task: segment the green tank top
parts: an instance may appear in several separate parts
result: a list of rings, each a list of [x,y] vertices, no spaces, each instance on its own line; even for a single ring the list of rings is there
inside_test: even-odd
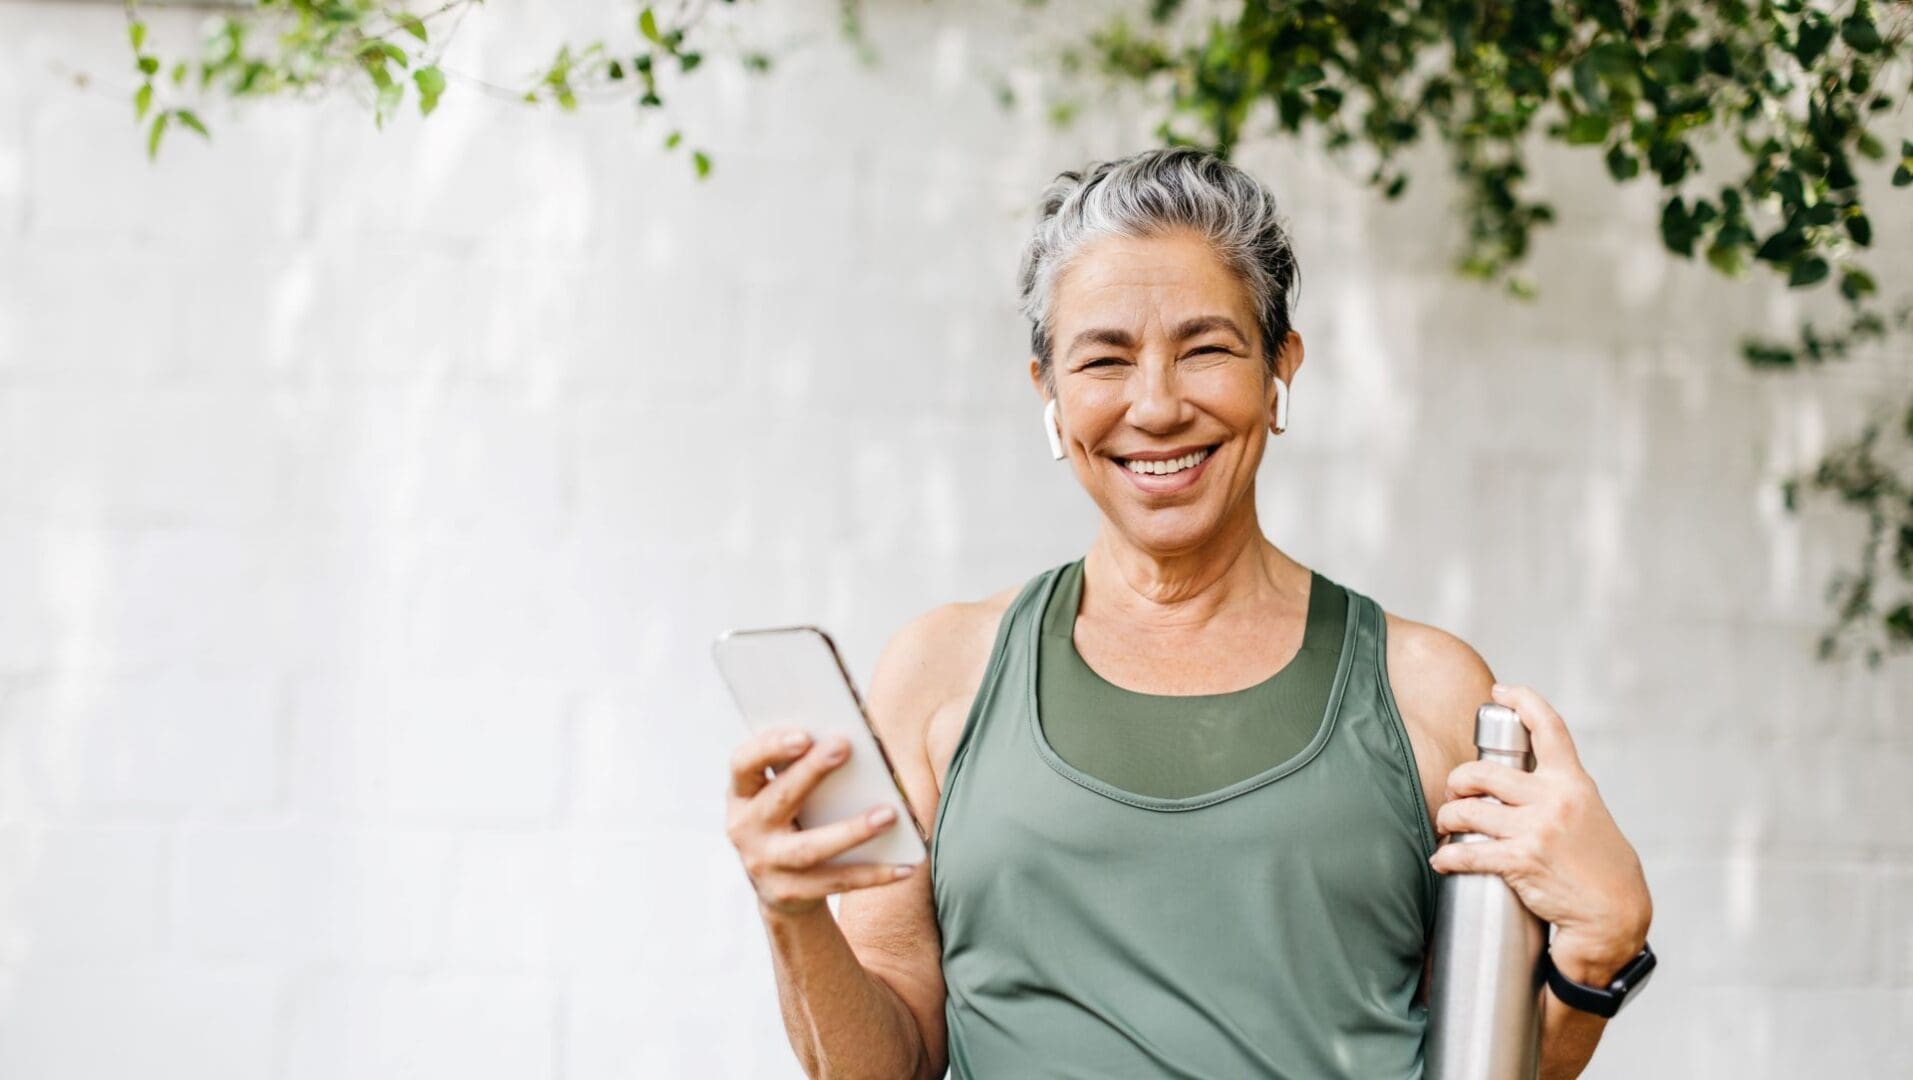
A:
[[[1037,710],[1042,616],[1065,567],[1031,577],[999,621],[986,671],[948,767],[931,837],[932,889],[941,936],[949,1062],[953,1079],[1142,1077],[1419,1078],[1426,1009],[1413,1001],[1434,916],[1435,873],[1426,861],[1436,847],[1406,733],[1386,679],[1383,612],[1373,600],[1346,587],[1347,612],[1328,698],[1305,747],[1257,773],[1198,794],[1168,797],[1130,790],[1079,770],[1047,742]]]
[[[1183,797],[1213,791],[1263,771],[1305,748],[1319,726],[1339,658],[1348,601],[1340,588],[1312,570],[1303,638],[1298,653],[1272,676],[1253,686],[1230,692],[1195,695],[1159,695],[1127,690],[1108,681],[1087,664],[1074,645],[1073,630],[1080,604],[1084,562],[1080,558],[1064,566],[1044,611],[1038,662],[1038,713],[1047,742],[1068,764],[1117,788],[1156,796]]]

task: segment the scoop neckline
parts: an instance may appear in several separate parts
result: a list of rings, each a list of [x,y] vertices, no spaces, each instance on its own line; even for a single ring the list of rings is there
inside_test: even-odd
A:
[[[1042,615],[1054,593],[1060,576],[1060,566],[1043,586],[1036,608],[1037,632],[1028,635],[1024,682],[1026,726],[1039,756],[1059,775],[1093,792],[1127,805],[1159,811],[1187,811],[1217,804],[1277,780],[1303,767],[1321,751],[1334,729],[1351,670],[1360,611],[1356,594],[1342,586],[1348,606],[1340,653],[1324,713],[1309,743],[1285,760],[1255,774],[1209,792],[1177,797],[1147,795],[1123,789],[1090,775],[1070,764],[1052,747],[1042,729],[1038,685],[1042,630]],[[1156,695],[1179,700],[1192,700],[1203,696],[1195,695]]]
[[[1076,668],[1102,687],[1121,695],[1156,702],[1196,705],[1221,702],[1264,694],[1293,669],[1304,653],[1313,648],[1320,648],[1321,643],[1308,616],[1316,602],[1315,589],[1336,584],[1310,567],[1310,585],[1305,604],[1303,636],[1296,650],[1277,670],[1255,683],[1234,690],[1193,694],[1162,694],[1136,690],[1116,684],[1100,673],[1082,657],[1073,640],[1073,629],[1078,613],[1069,613],[1067,632],[1061,636],[1069,658]],[[1038,638],[1046,634],[1044,617],[1056,591],[1053,586],[1038,612]],[[1081,558],[1070,564],[1078,566],[1078,601],[1080,606]]]

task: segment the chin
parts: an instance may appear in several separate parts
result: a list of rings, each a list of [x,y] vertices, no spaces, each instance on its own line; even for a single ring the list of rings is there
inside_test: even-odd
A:
[[[1204,506],[1181,506],[1152,509],[1131,506],[1123,508],[1123,513],[1108,516],[1134,544],[1145,550],[1160,554],[1175,554],[1200,548],[1218,533],[1220,522],[1219,516]]]

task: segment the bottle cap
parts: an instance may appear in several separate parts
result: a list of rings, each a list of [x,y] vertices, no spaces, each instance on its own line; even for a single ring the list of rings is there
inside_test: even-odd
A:
[[[1483,703],[1477,710],[1475,734],[1475,742],[1480,750],[1522,754],[1530,752],[1531,744],[1529,733],[1514,710],[1506,706],[1495,703]]]

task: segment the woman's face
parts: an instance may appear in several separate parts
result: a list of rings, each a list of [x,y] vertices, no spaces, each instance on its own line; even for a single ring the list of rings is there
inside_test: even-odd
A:
[[[1106,237],[1082,251],[1056,282],[1053,311],[1053,369],[1058,424],[1078,478],[1111,524],[1139,547],[1158,554],[1189,552],[1216,536],[1230,516],[1253,508],[1253,482],[1273,415],[1275,389],[1266,374],[1250,292],[1195,233],[1179,231],[1145,239]],[[1301,358],[1300,336],[1292,332],[1277,372],[1290,379]],[[1043,394],[1038,364],[1032,357],[1031,378]]]

